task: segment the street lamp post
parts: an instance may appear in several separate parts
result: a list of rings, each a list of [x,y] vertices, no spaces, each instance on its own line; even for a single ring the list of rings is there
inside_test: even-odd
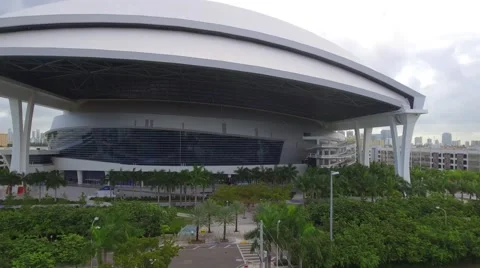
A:
[[[331,171],[330,178],[330,240],[333,241],[333,176],[338,175],[339,175],[339,172],[335,171]]]
[[[438,209],[443,210],[444,214],[445,221],[445,225],[447,225],[447,214],[446,210],[438,206],[435,208]]]
[[[92,248],[93,248],[93,226],[95,222],[99,220],[99,217],[95,217],[92,222],[91,224],[91,228],[90,229],[92,233],[91,235],[92,235],[90,240]],[[91,260],[91,268],[93,268],[93,257]],[[96,256],[96,253],[95,254]]]
[[[281,221],[282,220],[278,220],[277,225],[277,245],[276,260],[276,267],[278,267],[279,261],[279,225]]]

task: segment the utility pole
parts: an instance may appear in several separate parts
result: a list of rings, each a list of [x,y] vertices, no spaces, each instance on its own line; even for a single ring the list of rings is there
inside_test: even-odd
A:
[[[260,223],[260,253],[259,251],[260,259],[260,268],[264,268],[264,258],[263,246],[264,242],[263,237],[263,220],[261,220]]]
[[[277,225],[277,243],[276,258],[276,267],[280,266],[279,265],[279,225],[281,221],[282,220],[278,220]]]

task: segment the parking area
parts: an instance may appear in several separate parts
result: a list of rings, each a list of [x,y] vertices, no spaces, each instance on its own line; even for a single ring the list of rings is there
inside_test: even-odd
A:
[[[205,245],[189,245],[180,251],[178,256],[174,258],[168,268],[181,268],[198,267],[211,268],[235,268],[244,263],[240,252],[235,244],[207,244]]]

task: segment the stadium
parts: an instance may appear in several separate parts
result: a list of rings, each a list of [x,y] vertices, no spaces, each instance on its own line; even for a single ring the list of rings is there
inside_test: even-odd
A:
[[[355,129],[357,136],[357,160],[368,166],[368,146],[372,128],[389,126],[392,131],[396,171],[408,181],[410,145],[415,123],[423,111],[425,96],[364,65],[347,51],[312,33],[280,20],[251,11],[219,3],[200,0],[67,0],[22,10],[0,16],[0,95],[9,99],[14,132],[13,147],[5,158],[11,170],[30,172],[36,165],[30,163],[30,134],[34,109],[37,105],[63,110],[63,114],[55,118],[47,135],[49,151],[39,164],[63,171],[76,173],[78,177],[113,170],[166,170],[177,171],[201,164],[213,172],[221,171],[230,175],[239,167],[271,166],[294,164],[300,170],[305,169],[304,161],[314,140],[319,141],[336,134],[336,130]],[[402,133],[396,133],[399,125],[403,126]],[[359,140],[362,128],[364,141]],[[22,102],[28,105],[22,112]]]

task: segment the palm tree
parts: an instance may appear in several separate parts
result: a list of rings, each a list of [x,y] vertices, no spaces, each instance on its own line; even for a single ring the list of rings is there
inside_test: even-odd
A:
[[[190,183],[191,178],[189,173],[191,172],[188,170],[183,170],[179,173],[175,174],[179,185],[180,193],[180,201],[182,201],[182,191],[184,195],[185,193],[185,205],[186,207],[187,197],[187,193],[186,195],[187,187]]]
[[[36,172],[27,174],[24,178],[24,181],[29,185],[38,185],[39,190],[39,194],[38,198],[39,202],[41,200],[42,192],[42,184],[44,184],[47,182],[48,178],[48,172],[43,172],[45,171],[39,172],[41,171],[36,170]]]
[[[235,171],[235,173],[237,176],[238,181],[249,183],[249,185],[252,181],[251,176],[252,175],[250,169],[243,167],[238,167]]]
[[[235,215],[235,231],[233,232],[238,232],[238,215],[244,212],[245,210],[245,206],[241,203],[238,201],[234,201],[231,206],[232,209]]]
[[[57,189],[61,186],[66,186],[67,184],[66,180],[61,175],[58,170],[54,170],[47,173],[47,174],[45,183],[47,191],[49,189],[54,189],[54,197],[55,203],[57,200]]]
[[[202,166],[193,165],[193,170],[189,172],[190,178],[191,178],[190,182],[190,186],[193,188],[194,192],[194,203],[196,206],[197,202],[197,186],[206,184],[207,173],[206,169]]]
[[[233,222],[234,218],[234,210],[229,206],[224,206],[219,209],[217,214],[216,215],[216,219],[223,224],[223,237],[222,241],[225,242],[227,241],[226,236],[226,228],[227,224],[229,224]]]
[[[208,233],[211,233],[211,227],[212,217],[215,217],[219,207],[212,199],[208,199],[207,201],[202,204],[202,206],[205,211],[207,218],[208,229]]]
[[[8,186],[7,187],[7,192],[10,197],[13,193],[12,194],[13,187],[14,185],[21,184],[22,182],[23,175],[20,173],[15,172],[17,171],[10,171],[6,169],[0,169],[0,185]]]
[[[127,180],[128,174],[130,173],[126,172],[123,172],[120,168],[120,171],[118,171],[110,170],[106,175],[104,179],[103,184],[107,184],[112,188],[110,189],[114,189],[118,183]],[[112,190],[110,190],[110,197],[112,197]],[[115,195],[114,198],[115,200]]]
[[[205,196],[206,196],[205,192],[205,188],[209,185],[211,184],[211,180],[212,174],[208,170],[204,170],[203,175],[200,179],[199,183],[202,187],[202,201],[205,201]]]
[[[171,207],[172,196],[172,192],[174,192],[178,184],[176,173],[174,172],[169,171],[165,173],[165,176],[164,185],[168,193],[168,197],[169,207]]]
[[[192,211],[191,216],[192,224],[196,226],[196,240],[194,241],[199,241],[199,230],[201,225],[205,224],[207,220],[205,208],[201,206],[195,206]]]
[[[160,190],[165,184],[165,176],[166,172],[163,170],[159,170],[161,171],[154,170],[147,179],[147,177],[145,177],[145,181],[152,189],[156,189],[157,199],[157,203],[160,203]]]
[[[216,184],[219,183],[225,183],[225,175],[223,171],[219,171],[214,174],[211,174],[210,177],[210,183],[212,187],[212,192],[215,192],[216,188]]]

